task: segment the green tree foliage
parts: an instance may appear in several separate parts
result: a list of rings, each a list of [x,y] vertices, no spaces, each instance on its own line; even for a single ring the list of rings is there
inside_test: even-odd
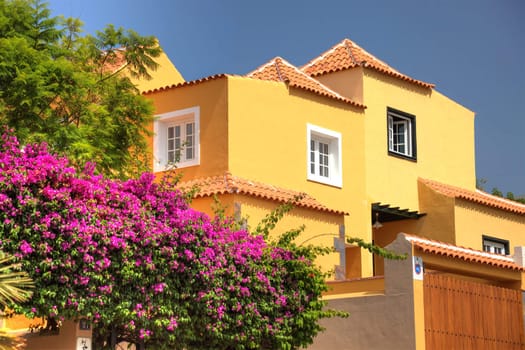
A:
[[[515,196],[513,192],[507,192],[505,196],[502,191],[497,188],[493,188],[491,192],[491,194],[496,196],[504,198],[515,201],[520,203],[525,204],[525,197],[523,196]]]
[[[367,250],[371,253],[384,258],[394,260],[402,260],[407,258],[407,254],[398,254],[394,252],[378,246],[372,243],[366,242],[363,239],[352,237],[347,238],[347,243],[351,244],[355,244],[363,249]]]
[[[108,176],[123,177],[135,175],[149,167],[149,160],[145,136],[149,133],[147,127],[152,120],[153,107],[140,94],[128,76],[148,78],[148,70],[157,68],[154,59],[162,52],[154,37],[143,37],[132,31],[110,25],[94,36],[88,35],[82,36],[82,23],[77,19],[58,17],[52,17],[46,4],[36,0],[0,0],[0,123],[12,127],[22,143],[46,141],[54,151],[67,155],[76,166],[81,166],[88,161],[96,162],[98,171]],[[130,74],[120,74],[124,70]]]
[[[505,196],[502,191],[495,187],[491,190],[491,194],[500,197],[515,201],[520,203],[525,204],[525,195],[516,196],[513,192],[507,192]],[[487,182],[487,180],[485,179],[477,179],[476,182],[476,188],[480,190],[485,191],[484,186]]]
[[[513,192],[507,192],[506,195],[503,195],[503,194],[499,189],[495,188],[494,187],[491,193],[494,195],[518,202],[524,204],[525,204],[525,196],[515,196]]]

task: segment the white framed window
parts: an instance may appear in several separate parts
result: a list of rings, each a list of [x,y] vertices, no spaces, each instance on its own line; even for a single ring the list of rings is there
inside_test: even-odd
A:
[[[483,235],[485,236],[482,237],[483,241],[483,251],[492,253],[496,254],[507,255],[509,254],[509,241],[496,238]]]
[[[171,166],[182,167],[192,166],[200,164],[200,141],[199,137],[200,123],[200,107],[192,107],[186,109],[169,112],[155,116],[154,127],[154,140],[153,144],[154,158],[154,171],[161,171],[165,170]]]
[[[395,156],[400,156],[404,158],[408,158],[414,160],[416,159],[416,139],[415,120],[415,116],[389,108],[387,109],[388,129],[388,153]]]
[[[341,133],[316,126],[311,124],[307,124],[307,179],[310,180],[338,187],[342,187],[342,138]]]

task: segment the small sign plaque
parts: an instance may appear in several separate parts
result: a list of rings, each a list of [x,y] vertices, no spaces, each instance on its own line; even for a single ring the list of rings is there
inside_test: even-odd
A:
[[[413,256],[413,278],[416,280],[423,280],[424,269],[423,266],[423,262],[422,258],[417,256]]]
[[[91,342],[91,338],[83,337],[78,337],[77,340],[77,345],[76,350],[92,350]]]

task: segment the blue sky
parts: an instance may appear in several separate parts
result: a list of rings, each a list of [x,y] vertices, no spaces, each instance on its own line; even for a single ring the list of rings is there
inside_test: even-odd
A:
[[[143,35],[153,35],[158,37],[163,48],[187,81],[219,73],[245,74],[277,55],[299,66],[317,56],[345,38],[349,38],[396,69],[414,78],[436,84],[436,89],[476,113],[476,159],[477,177],[487,180],[486,191],[496,187],[504,192],[511,191],[518,195],[525,195],[525,113],[522,105],[525,101],[525,20],[525,1],[521,0],[325,0],[269,0],[259,1],[237,0],[89,0],[50,0],[49,4],[53,14],[79,18],[84,22],[86,32],[93,33],[109,23],[136,31]]]

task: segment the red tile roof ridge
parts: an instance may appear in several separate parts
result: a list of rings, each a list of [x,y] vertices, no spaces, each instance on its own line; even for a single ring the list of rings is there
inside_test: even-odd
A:
[[[152,89],[142,92],[142,94],[146,94],[168,90],[185,86],[195,85],[209,81],[216,80],[229,77],[243,77],[239,75],[222,73],[218,74],[212,75],[197,79],[169,85]]]
[[[508,262],[515,262],[511,256],[496,254],[456,245],[444,242],[421,237],[404,233],[405,236],[408,241],[416,243],[421,243],[426,244],[432,246],[444,248],[448,250],[470,254],[493,259],[500,260]]]
[[[349,42],[350,40],[345,38],[343,41],[344,43],[345,48],[346,48],[349,55],[355,65],[358,65],[359,63],[355,57],[355,56],[352,51],[350,47],[349,46]],[[355,46],[359,46],[358,45],[354,43]]]
[[[326,59],[329,55],[333,53],[340,44],[345,42],[346,39],[340,43],[335,45],[328,50],[322,53],[322,54],[311,60],[305,64],[303,66],[299,67],[302,71],[311,76],[316,76],[331,72],[332,71],[320,72],[315,72],[309,73],[307,72],[311,70],[309,68],[313,67],[315,64]],[[351,65],[347,65],[346,68],[351,68],[357,66],[358,64],[353,56],[349,57],[353,60]],[[339,66],[337,70],[341,70],[345,68],[339,68],[342,67],[346,67],[344,66]],[[346,45],[344,46],[348,49]]]
[[[241,194],[268,199],[284,203],[292,201],[297,206],[340,215],[349,215],[346,212],[339,210],[329,208],[322,204],[313,197],[304,192],[287,189],[264,183],[243,178],[233,175],[228,170],[225,173],[217,175],[202,178],[198,178],[180,182],[177,186],[182,190],[188,190],[196,187],[200,190],[193,197],[198,198],[211,196],[215,194]]]
[[[282,82],[286,83],[290,86],[297,88],[306,90],[321,96],[327,97],[347,103],[360,108],[366,108],[366,106],[360,103],[354,101],[342,95],[328,87],[316,79],[308,75],[286,60],[278,56],[268,62],[262,65],[255,70],[245,75],[250,78],[264,80]]]
[[[433,240],[410,234],[402,233],[407,241],[421,250],[434,254],[458,258],[467,261],[473,261],[499,267],[525,271],[525,268],[517,265],[511,256],[502,255],[486,252],[439,241]],[[429,247],[436,248],[431,250]]]
[[[525,209],[525,204],[518,202],[502,197],[497,196],[483,191],[478,189],[476,189],[475,192],[479,194],[488,198],[506,203],[510,205],[521,207],[524,209]]]
[[[281,58],[279,58],[279,63],[286,65],[292,69],[298,74],[305,77],[306,79],[311,80],[315,83],[322,87],[323,89],[332,94],[337,98],[343,101],[347,101],[351,104],[353,104],[360,107],[366,108],[365,106],[343,96],[337,92],[333,90],[316,79],[313,78],[309,76],[303,72],[297,67],[291,64],[287,61]],[[290,83],[297,86],[298,87],[303,87],[292,81],[290,81]],[[310,90],[314,93],[316,91]],[[304,88],[309,88],[305,86]]]
[[[255,69],[245,75],[247,77],[251,77],[256,74],[259,73],[261,73],[269,67],[267,66],[274,65],[277,60],[283,60],[283,58],[279,56],[275,56],[275,57],[261,65]]]
[[[307,74],[311,76],[316,76],[339,71],[352,68],[359,66],[375,70],[381,73],[392,76],[411,83],[427,88],[432,88],[436,85],[429,83],[414,79],[400,72],[370,53],[348,38],[345,38],[339,43],[299,68]],[[346,52],[347,57],[344,57],[343,52]],[[339,57],[337,54],[338,50],[340,53]]]
[[[520,215],[525,215],[525,204],[514,201],[504,198],[489,194],[478,189],[472,190],[465,189],[455,186],[442,183],[434,180],[420,178],[417,180],[428,186],[435,191],[451,198],[458,198],[479,204],[492,207]]]
[[[367,54],[367,56],[377,63],[381,66],[383,66],[394,73],[396,73],[400,75],[404,75],[396,69],[389,65],[385,62],[374,55],[365,50],[365,49],[356,43],[347,38],[343,40],[348,51],[353,53],[350,53],[357,64],[364,64],[365,66],[370,63],[366,61],[364,61],[358,62],[355,58],[353,52],[351,50],[352,46],[361,51]]]
[[[287,61],[283,59],[280,60],[282,60],[282,64],[287,65],[291,68],[296,71],[296,73],[302,75],[300,76],[305,76],[305,78],[310,79],[314,81],[325,89],[329,92],[333,94],[342,100],[348,100],[353,103],[355,104],[357,103],[343,96],[317,80],[309,76],[303,72],[297,67],[291,64]]]

